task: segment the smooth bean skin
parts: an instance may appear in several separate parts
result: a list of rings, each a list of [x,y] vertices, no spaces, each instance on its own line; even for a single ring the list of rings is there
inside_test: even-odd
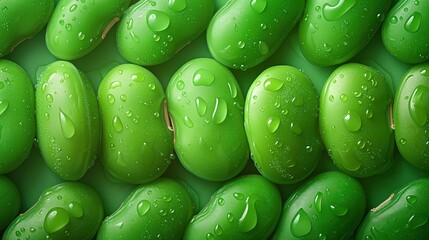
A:
[[[350,63],[338,67],[330,76],[323,86],[320,103],[320,127],[322,139],[327,150],[335,165],[344,172],[354,177],[369,177],[386,171],[391,165],[393,161],[394,135],[392,128],[392,112],[391,107],[393,100],[391,85],[382,75],[373,68],[360,64]]]
[[[243,169],[249,158],[249,150],[243,122],[244,121],[243,112],[244,100],[239,86],[233,74],[224,66],[212,59],[200,58],[189,61],[174,74],[167,87],[168,110],[171,116],[175,134],[175,142],[174,147],[178,157],[184,167],[193,174],[201,178],[212,181],[221,181],[229,179],[235,176]]]
[[[410,240],[427,239],[429,230],[429,221],[428,223],[429,209],[427,208],[429,201],[429,179],[420,179],[412,182],[395,192],[385,201],[377,207],[372,209],[367,215],[361,224],[357,232],[356,240],[378,239],[382,240],[387,239],[408,239]]]
[[[368,0],[345,0],[341,1],[335,0],[307,0],[304,12],[299,28],[299,41],[302,52],[306,59],[312,63],[319,66],[330,66],[343,63],[349,60],[361,51],[375,35],[382,23],[389,9],[391,2],[390,0],[382,0],[378,1]]]
[[[267,59],[278,49],[288,34],[293,28],[300,18],[304,8],[305,1],[297,0],[284,0],[280,1],[272,0],[258,0],[252,1],[230,0],[216,12],[207,29],[207,42],[211,55],[218,61],[228,67],[233,68],[238,68],[244,70],[255,66]]]
[[[34,113],[35,108],[34,91],[32,83],[27,74],[22,68],[13,62],[6,60],[0,59],[0,174],[4,174],[13,170],[20,166],[24,160],[28,158],[31,150],[36,132],[35,114]]]
[[[395,122],[395,138],[397,147],[403,158],[416,167],[425,170],[429,170],[429,123],[428,119],[429,115],[429,63],[425,63],[414,66],[405,74],[399,87],[396,93],[393,114]]]
[[[48,167],[64,180],[76,180],[81,178],[92,165],[94,163],[100,142],[100,129],[98,104],[94,90],[88,80],[73,64],[63,61],[57,61],[47,66],[45,70],[38,76],[38,85],[36,89],[36,107],[37,135],[38,145],[42,155]]]
[[[130,3],[130,0],[110,0],[88,1],[60,0],[57,5],[48,24],[46,32],[46,44],[50,52],[55,56],[61,59],[68,60],[72,60],[80,58],[86,55],[95,49],[103,40],[113,24],[117,22]]]
[[[401,61],[414,64],[423,62],[429,59],[429,28],[426,26],[429,25],[429,18],[427,18],[429,11],[429,1],[399,0],[392,8],[389,12],[382,28],[382,38],[385,48],[394,56]]]
[[[98,91],[98,98],[103,126],[102,137],[102,155],[101,159],[107,172],[114,177],[124,182],[138,184],[151,181],[161,176],[170,164],[173,152],[173,134],[166,126],[164,113],[164,101],[166,100],[162,85],[151,72],[144,68],[133,64],[123,64],[112,69],[104,78],[100,84]]]
[[[66,182],[50,187],[44,190],[39,199],[30,209],[16,218],[9,226],[4,233],[3,240],[22,239],[73,239],[90,240],[95,236],[100,225],[103,219],[103,205],[98,193],[87,185],[77,182]]]
[[[194,0],[190,1],[182,0],[158,1],[151,1],[141,0],[130,7],[126,12],[118,27],[117,36],[117,44],[120,54],[129,62],[145,66],[161,64],[172,58],[177,52],[192,41],[205,30],[214,12],[214,0]]]
[[[20,209],[21,203],[21,198],[17,188],[15,184],[7,177],[3,175],[0,175],[0,232],[11,223],[17,215]]]
[[[280,216],[281,208],[281,197],[279,191],[276,186],[260,175],[244,175],[228,182],[215,193],[213,194],[209,203],[196,215],[193,218],[186,228],[183,239],[187,240],[196,239],[238,239],[259,240],[268,239],[275,227]]]
[[[297,239],[348,239],[359,224],[365,212],[366,199],[364,190],[360,183],[353,178],[343,173],[335,171],[325,172],[316,176],[308,182],[300,187],[297,191],[290,196],[284,205],[280,222],[273,239],[275,240],[286,239],[290,240]]]
[[[24,1],[10,0],[2,0],[0,3],[0,31],[1,35],[0,40],[0,58],[13,51],[13,49],[23,41],[36,35],[47,23],[53,11],[55,3],[54,0],[28,0]]]
[[[174,180],[167,178],[161,178],[151,182],[140,186],[130,194],[118,209],[104,220],[98,233],[97,240],[112,239],[167,239],[165,240],[181,239],[186,226],[192,217],[194,209],[194,204],[191,197],[184,186]]]
[[[289,184],[297,182],[308,176],[318,164],[323,148],[318,125],[318,115],[319,97],[311,80],[303,73],[291,66],[275,66],[267,69],[260,74],[251,85],[246,97],[245,112],[245,128],[254,162],[261,174],[271,181],[280,184]]]

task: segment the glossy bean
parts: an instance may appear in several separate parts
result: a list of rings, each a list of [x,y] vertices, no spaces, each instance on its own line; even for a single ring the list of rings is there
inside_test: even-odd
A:
[[[17,215],[20,209],[21,203],[21,198],[17,188],[13,182],[6,176],[0,175],[0,232],[10,224],[14,219]]]
[[[201,34],[207,26],[214,12],[214,0],[194,0],[190,1],[182,0],[156,1],[151,1],[141,0],[129,8],[125,14],[119,25],[117,33],[117,43],[120,54],[128,61],[137,64],[146,66],[160,64],[170,59],[181,49],[186,45],[194,40],[197,36]]]
[[[66,182],[48,188],[44,190],[39,199],[28,211],[18,216],[7,228],[3,237],[4,240],[21,239],[59,239],[70,240],[74,239],[89,240],[95,236],[103,218],[103,205],[97,192],[88,186],[77,182]]]
[[[290,240],[299,239],[348,239],[359,224],[364,214],[366,202],[365,193],[360,183],[353,178],[340,172],[326,172],[318,175],[302,186],[294,193],[290,196],[284,205],[280,222],[275,233],[274,240],[281,239],[286,239]]]
[[[329,66],[343,63],[349,60],[361,51],[375,35],[381,25],[390,6],[391,0],[385,0],[376,1],[370,0],[343,0],[339,1],[327,0],[307,0],[304,12],[299,28],[299,41],[302,52],[309,62],[319,66]]]
[[[399,0],[389,12],[382,28],[382,38],[385,48],[394,56],[400,60],[409,63],[420,63],[429,59],[429,18],[427,17],[429,14],[429,1],[409,0]]]
[[[392,106],[393,98],[391,85],[381,74],[372,68],[361,64],[350,63],[341,66],[332,73],[323,87],[320,104],[320,127],[322,139],[335,165],[344,172],[356,177],[367,177],[384,172],[390,167],[393,161],[394,137],[392,122]]]
[[[395,122],[395,138],[397,147],[404,159],[420,169],[429,170],[429,123],[428,119],[429,115],[429,63],[424,63],[413,67],[405,74],[399,87],[396,93],[393,114]]]
[[[249,151],[243,123],[243,112],[244,98],[233,74],[226,68],[212,59],[201,58],[192,60],[184,65],[174,74],[167,87],[168,110],[171,115],[172,123],[175,133],[175,141],[174,148],[183,166],[195,175],[206,180],[219,181],[230,179],[239,173],[244,167],[249,157]]]
[[[304,8],[305,2],[300,0],[284,0],[280,1],[272,0],[254,0],[250,1],[230,0],[218,10],[211,21],[207,31],[207,42],[211,55],[219,62],[231,68],[239,68],[243,70],[256,66],[271,56],[279,47],[300,18]]]
[[[97,100],[94,90],[86,77],[73,64],[63,61],[57,61],[47,66],[43,71],[38,78],[38,85],[36,89],[36,104],[37,134],[38,144],[45,162],[49,168],[65,180],[75,180],[80,179],[93,164],[97,154],[100,140],[99,131],[99,117]]]
[[[88,1],[60,0],[57,5],[48,24],[46,32],[46,44],[50,52],[58,58],[66,60],[73,60],[85,56],[96,48],[106,36],[111,28],[119,19],[130,3],[130,0],[110,0]]]
[[[428,220],[429,216],[429,210],[427,207],[429,203],[429,179],[420,179],[412,182],[406,186],[393,193],[383,202],[378,206],[372,209],[365,218],[361,224],[357,233],[356,240],[381,239],[405,239],[414,240],[427,238],[429,230],[429,224]]]
[[[10,0],[2,0],[0,3],[0,31],[1,35],[0,40],[0,58],[8,54],[18,45],[23,41],[36,35],[46,24],[49,20],[54,8],[55,0],[28,0],[24,1]]]
[[[310,79],[296,68],[288,66],[274,66],[262,72],[255,80],[248,91],[245,106],[245,127],[253,159],[259,171],[268,179],[278,184],[290,184],[301,180],[306,177],[314,170],[318,163],[323,149],[318,126],[318,114],[319,98],[316,90]]]
[[[34,91],[32,83],[27,74],[22,68],[13,62],[0,59],[0,174],[6,173],[12,171],[22,164],[25,159],[29,156],[33,143],[36,132],[35,114],[34,113],[35,108]]]
[[[192,217],[194,204],[186,188],[179,183],[171,179],[165,178],[161,178],[150,183],[142,185],[132,192],[119,208],[119,209],[105,219],[102,224],[97,236],[97,240],[110,239],[167,239],[165,240],[181,239],[185,228]]]
[[[276,186],[260,175],[245,175],[228,182],[213,195],[210,201],[191,221],[187,227],[183,239],[240,239],[259,240],[268,239],[275,227],[280,216],[281,204],[281,199],[280,194]]]
[[[152,181],[163,174],[174,157],[173,152],[173,134],[168,128],[165,121],[166,100],[162,85],[152,73],[140,66],[129,64],[123,64],[112,69],[104,78],[100,84],[98,92],[98,97],[103,125],[102,138],[102,155],[101,159],[107,172],[114,177],[122,181],[137,184]]]

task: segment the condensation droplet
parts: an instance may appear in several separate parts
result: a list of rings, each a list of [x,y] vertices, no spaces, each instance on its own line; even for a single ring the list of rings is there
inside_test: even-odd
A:
[[[310,233],[312,228],[312,225],[309,217],[307,213],[301,208],[300,208],[294,217],[293,217],[291,225],[291,231],[294,236],[298,238],[303,237]]]
[[[228,111],[228,107],[226,101],[222,98],[216,98],[215,103],[215,105],[212,116],[212,119],[215,124],[220,124],[225,121]]]
[[[137,205],[137,212],[140,217],[142,217],[149,211],[151,207],[151,203],[147,200],[141,200]]]
[[[279,118],[275,116],[271,116],[273,117],[269,117],[267,121],[267,126],[270,133],[275,133],[278,129],[281,121],[280,118]]]
[[[148,26],[151,30],[155,32],[159,32],[163,31],[169,27],[170,23],[170,18],[166,13],[156,10],[149,10],[146,15],[147,17],[147,22]]]
[[[266,0],[252,0],[250,4],[252,9],[256,12],[258,13],[262,13],[266,8],[267,2]]]
[[[346,115],[343,120],[344,120],[345,127],[350,131],[355,132],[360,130],[362,122],[361,121],[360,115],[353,111],[348,111]]]
[[[213,74],[209,71],[204,69],[199,69],[194,73],[193,80],[193,84],[196,86],[210,86],[214,82],[215,78]]]
[[[73,137],[74,136],[76,131],[75,126],[73,122],[69,116],[67,115],[60,109],[59,115],[59,119],[62,132],[63,136],[67,139],[69,139]]]
[[[264,84],[264,88],[269,91],[275,92],[279,90],[283,87],[284,83],[282,80],[275,78],[270,78],[266,80],[265,80]]]
[[[411,33],[417,32],[419,30],[421,23],[422,15],[418,12],[414,12],[407,20],[404,27],[405,29],[406,30]]]
[[[123,125],[121,120],[119,116],[115,116],[113,119],[113,127],[115,131],[119,133],[122,132],[123,128]]]
[[[208,106],[205,100],[200,97],[197,97],[195,101],[197,111],[200,117],[201,117],[205,116],[207,109]]]
[[[62,208],[58,207],[55,207],[48,211],[45,217],[44,222],[44,230],[49,234],[57,232],[66,227],[70,222],[70,216],[66,210]]]

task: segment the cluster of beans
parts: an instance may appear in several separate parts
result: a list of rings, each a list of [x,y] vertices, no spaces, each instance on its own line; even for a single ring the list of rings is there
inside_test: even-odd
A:
[[[404,159],[418,169],[429,170],[429,63],[423,63],[429,56],[429,2],[421,0],[378,1],[362,0],[280,0],[229,0],[215,13],[215,0],[192,0],[132,1],[48,0],[2,0],[0,4],[0,57],[7,57],[20,42],[34,36],[46,26],[46,45],[52,55],[59,59],[38,71],[35,95],[30,78],[22,68],[10,60],[0,59],[0,174],[13,172],[29,157],[34,138],[47,167],[66,182],[45,189],[35,206],[19,216],[20,198],[17,188],[8,177],[0,175],[0,228],[4,239],[214,239],[425,239],[429,233],[429,178],[414,181],[393,193],[381,204],[367,212],[366,193],[357,178],[366,178],[386,172],[392,166],[395,145]],[[337,66],[325,83],[320,98],[309,77],[297,68],[285,65],[269,67],[256,78],[244,96],[230,68],[245,71],[260,64],[275,53],[297,23],[301,54],[315,66]],[[69,61],[82,58],[97,48],[116,23],[116,41],[119,52],[128,63],[114,67],[104,76],[96,94],[85,74]],[[384,47],[400,61],[415,64],[404,76],[396,93],[383,73],[366,65],[347,62],[364,49],[380,28]],[[79,181],[96,161],[101,162],[107,175],[116,181],[139,185],[112,215],[105,217],[102,199],[95,190]],[[207,35],[207,45],[212,58],[198,58],[188,61],[171,77],[165,93],[158,78],[145,67],[164,63],[204,31]],[[201,210],[194,190],[184,182],[163,176],[176,156],[187,172],[207,181],[227,181],[213,196]],[[324,148],[339,171],[328,171],[317,175],[305,182],[283,203],[278,185],[298,183],[309,177],[319,164]],[[259,174],[241,174],[251,156]]]

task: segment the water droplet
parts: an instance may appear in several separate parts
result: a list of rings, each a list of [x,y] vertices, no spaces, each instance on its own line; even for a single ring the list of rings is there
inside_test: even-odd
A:
[[[142,217],[149,211],[151,207],[151,203],[147,200],[141,200],[137,205],[137,212],[140,217]]]
[[[207,233],[206,236],[206,240],[215,240],[215,236],[211,233]]]
[[[341,94],[340,96],[340,100],[344,102],[346,102],[348,100],[348,96],[345,94]]]
[[[113,104],[115,101],[115,97],[113,95],[109,94],[107,96],[107,101],[111,104]]]
[[[306,152],[311,153],[313,150],[312,146],[308,145],[307,147],[306,145]]]
[[[361,120],[360,115],[353,111],[348,111],[346,115],[343,120],[344,120],[345,127],[350,131],[355,132],[361,129]]]
[[[291,231],[294,236],[298,238],[300,237],[304,237],[305,236],[311,232],[312,226],[310,219],[307,213],[301,208],[300,208],[295,216],[293,217],[291,225]]]
[[[166,13],[156,10],[149,10],[147,13],[147,22],[148,26],[151,30],[156,32],[160,32],[168,28],[170,24],[170,18]]]
[[[346,170],[351,171],[357,171],[362,166],[361,162],[356,159],[353,152],[349,150],[346,151],[338,150],[338,153],[342,162],[342,165]]]
[[[323,7],[323,15],[326,20],[330,21],[334,21],[339,19],[345,15],[355,4],[357,0],[339,0],[337,4],[336,5],[332,5],[328,3],[324,4]]]
[[[323,193],[319,192],[318,192],[315,197],[314,202],[315,207],[316,211],[320,213],[322,209]]]
[[[223,206],[225,202],[225,200],[221,197],[219,197],[217,203],[218,201],[219,206]]]
[[[69,9],[70,12],[73,12],[79,7],[75,4],[73,4]]]
[[[233,223],[234,217],[232,213],[228,213],[227,216],[227,221],[231,223],[232,221]]]
[[[113,119],[113,127],[115,131],[119,133],[122,132],[123,128],[123,124],[119,116],[115,116]]]
[[[266,24],[262,23],[260,25],[261,29],[265,30],[267,28]]]
[[[60,109],[59,115],[59,119],[62,132],[63,136],[68,139],[72,138],[75,134],[76,129],[74,124],[70,117],[67,115]]]
[[[80,218],[82,217],[84,213],[84,209],[82,207],[78,202],[74,201],[73,201],[68,204],[69,211],[72,217],[76,218]]]
[[[168,4],[170,8],[171,9],[175,11],[179,11],[177,12],[184,10],[186,8],[187,4],[186,5],[186,0],[169,0]]]
[[[362,140],[358,140],[356,145],[358,149],[362,149],[365,148],[366,143],[364,143],[366,142]]]
[[[259,41],[259,45],[258,49],[260,54],[265,55],[269,52],[269,46],[263,41]]]
[[[212,116],[212,119],[215,124],[221,124],[226,119],[228,111],[228,109],[226,101],[222,98],[216,98],[215,105]]]
[[[407,141],[405,140],[407,139],[401,138],[400,140],[400,144],[405,145]]]
[[[197,110],[198,113],[200,117],[201,117],[205,116],[207,109],[207,104],[205,100],[200,97],[197,97],[195,101],[196,106]]]
[[[210,86],[214,82],[215,78],[213,74],[209,71],[204,69],[199,69],[194,73],[193,80],[193,84],[196,86]]]
[[[130,31],[130,35],[133,41],[135,42],[139,42],[140,40],[140,38],[136,35],[134,31]]]
[[[284,83],[285,82],[281,80],[276,78],[268,78],[264,83],[264,88],[269,91],[275,92],[279,90],[283,87]]]
[[[230,91],[230,94],[232,98],[236,98],[238,92],[237,89],[236,85],[233,83],[228,82],[227,85],[228,83],[228,87]]]
[[[72,25],[68,23],[68,24],[65,25],[65,29],[68,31],[71,31],[72,27]]]
[[[419,29],[420,28],[422,15],[418,12],[414,12],[408,19],[406,22],[404,27],[408,32],[413,33],[418,31]]]
[[[422,127],[425,125],[428,120],[429,110],[429,88],[425,86],[421,85],[417,86],[412,95],[408,103],[408,107],[411,117],[417,126]]]
[[[270,133],[273,133],[277,131],[279,127],[281,121],[280,118],[279,118],[275,116],[271,116],[273,117],[269,117],[267,121],[267,126]]]
[[[218,224],[216,224],[214,231],[215,234],[219,236],[221,236],[223,233],[223,228]]]
[[[180,80],[180,81],[177,82],[176,86],[178,90],[183,90],[185,86],[185,83],[184,82]]]
[[[390,23],[394,24],[398,23],[398,18],[396,16],[392,16],[390,19]]]
[[[118,81],[115,81],[111,83],[110,86],[111,89],[114,89],[121,86],[122,84],[122,83]]]
[[[79,32],[78,35],[78,39],[80,40],[84,40],[86,36],[83,32]]]
[[[348,208],[344,206],[340,205],[334,206],[336,205],[330,205],[330,209],[333,211],[334,215],[341,217],[342,216],[346,215],[348,212]]]
[[[296,135],[300,135],[302,134],[302,130],[301,126],[297,123],[292,122],[290,125],[290,131]]]
[[[266,0],[252,0],[250,4],[252,9],[256,12],[258,13],[262,13],[266,8],[267,2]]]
[[[415,204],[417,201],[417,197],[413,195],[409,195],[406,197],[406,201],[410,204]]]
[[[51,94],[47,94],[46,97],[46,99],[48,103],[52,103],[53,101],[53,96]]]
[[[326,43],[323,44],[323,49],[324,51],[329,53],[330,51],[331,53],[332,49],[330,45]]]
[[[257,212],[255,206],[256,201],[260,199],[258,197],[256,194],[252,194],[252,195],[246,198],[245,204],[245,208],[243,213],[239,220],[239,229],[243,232],[248,232],[255,228],[257,223]]]
[[[366,117],[369,119],[371,119],[373,116],[373,112],[371,110],[367,109],[365,112]]]
[[[239,41],[238,44],[237,44],[240,49],[243,49],[245,46],[246,45],[245,42],[241,41]]]
[[[9,105],[8,101],[6,100],[0,100],[0,116],[8,109]]]
[[[330,95],[328,99],[329,99],[330,102],[333,102],[335,98],[334,97],[333,95]]]
[[[426,224],[428,219],[428,218],[422,215],[412,215],[408,220],[408,224],[412,229],[416,229]]]
[[[120,96],[120,100],[124,102],[127,100],[127,96],[123,94]]]
[[[126,25],[127,23],[127,29],[130,30],[133,28],[133,19],[131,18],[127,21]]]
[[[148,86],[150,90],[154,91],[156,89],[156,85],[151,83],[148,85]]]
[[[45,231],[49,234],[54,233],[62,229],[68,225],[70,221],[70,217],[68,213],[65,209],[59,207],[55,207],[48,211],[48,212],[45,217],[44,222],[44,227]]]
[[[194,124],[191,119],[187,116],[185,116],[184,119],[184,124],[189,128],[193,128],[194,126]]]

